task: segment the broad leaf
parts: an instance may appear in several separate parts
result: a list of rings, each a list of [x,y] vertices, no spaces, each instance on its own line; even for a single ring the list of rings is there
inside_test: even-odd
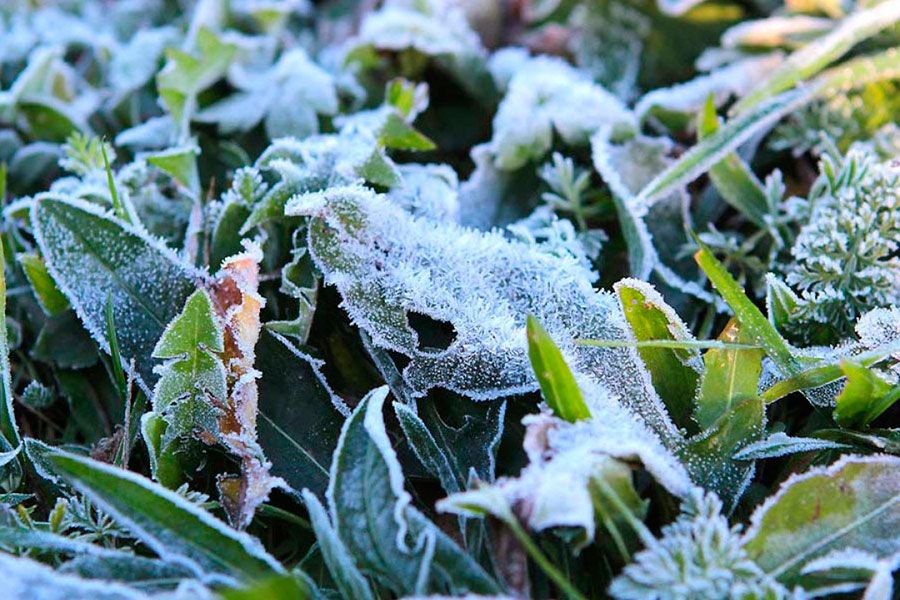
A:
[[[710,426],[737,403],[756,396],[762,367],[763,352],[758,349],[714,349],[707,350],[703,357],[704,369],[693,417],[702,429]],[[732,318],[717,338],[726,343],[749,343],[753,341],[738,321]]]
[[[196,286],[199,276],[173,253],[145,233],[104,214],[94,205],[44,193],[35,199],[31,215],[36,237],[49,272],[75,309],[85,326],[104,349],[108,349],[105,320],[106,296],[110,295],[122,356],[125,361],[135,360],[137,374],[148,391],[158,378],[153,372],[152,350],[168,322],[172,320]]]
[[[767,500],[753,515],[750,528],[745,535],[747,552],[766,572],[787,584],[797,581],[802,568],[811,560],[825,555],[833,550],[850,547],[871,553],[880,558],[886,558],[900,552],[900,494],[900,458],[884,455],[870,457],[848,456],[826,468],[815,468],[803,474],[793,476],[784,483],[778,493]]]
[[[259,384],[259,401],[257,423],[259,442],[272,464],[271,471],[273,475],[282,477],[297,493],[306,487],[322,498],[328,483],[329,467],[345,414],[350,414],[346,405],[329,390],[321,373],[323,363],[299,350],[294,344],[280,335],[263,331],[257,351],[259,369],[262,374]]]
[[[44,456],[46,466],[54,474],[84,494],[128,529],[161,557],[174,563],[184,565],[206,580],[227,583],[263,578],[283,571],[281,565],[265,551],[257,540],[243,533],[236,532],[202,509],[186,500],[181,496],[141,476],[88,458],[57,450],[52,450]]]

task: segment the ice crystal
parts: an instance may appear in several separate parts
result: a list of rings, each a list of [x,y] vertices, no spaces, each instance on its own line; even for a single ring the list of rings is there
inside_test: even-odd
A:
[[[820,162],[821,173],[802,208],[809,214],[808,219],[801,229],[791,251],[795,261],[789,268],[787,280],[801,291],[801,314],[807,319],[832,326],[839,335],[846,335],[861,314],[873,308],[890,304],[900,295],[900,259],[896,255],[900,238],[900,171],[895,163],[878,161],[871,153],[854,148],[843,159],[825,155]]]

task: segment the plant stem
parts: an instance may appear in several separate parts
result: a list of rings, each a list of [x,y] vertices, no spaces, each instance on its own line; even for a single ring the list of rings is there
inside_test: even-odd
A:
[[[551,580],[572,600],[587,600],[573,585],[549,560],[538,547],[514,516],[510,515],[509,517],[503,520],[530,557],[544,573]]]

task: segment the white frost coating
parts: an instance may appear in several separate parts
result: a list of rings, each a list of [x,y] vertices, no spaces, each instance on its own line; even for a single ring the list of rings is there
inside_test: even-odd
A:
[[[850,446],[828,440],[815,438],[795,437],[789,436],[783,432],[777,432],[762,440],[746,445],[733,456],[734,460],[750,460],[772,458],[803,452],[810,452],[829,449],[848,449]]]
[[[515,170],[530,161],[539,160],[545,156],[552,144],[554,130],[567,145],[587,145],[591,135],[601,127],[607,126],[616,131],[632,131],[635,127],[634,116],[617,97],[590,80],[588,76],[560,59],[541,56],[522,62],[509,82],[507,93],[499,106],[493,121],[493,136],[488,145],[493,155],[496,166],[504,170]]]
[[[413,48],[429,56],[451,55],[458,56],[484,53],[480,39],[467,22],[465,14],[456,3],[439,0],[388,0],[380,10],[368,14],[362,24],[357,43],[366,43],[383,50],[399,50]]]
[[[236,531],[178,493],[163,487],[138,474],[96,461],[90,461],[90,468],[120,479],[125,479],[176,505],[178,509],[189,513],[224,537],[234,540],[252,557],[266,563],[276,573],[284,573],[284,567],[266,551],[259,539],[245,533]],[[222,573],[208,573],[197,560],[172,550],[164,540],[141,525],[129,516],[113,507],[96,494],[88,493],[92,501],[104,512],[112,516],[138,538],[164,561],[183,566],[196,573],[201,580],[216,583],[234,584],[237,580]],[[70,459],[87,464],[89,459],[76,455],[66,454]],[[83,493],[90,491],[76,479],[72,484]]]
[[[861,344],[871,350],[900,345],[900,308],[892,306],[888,308],[876,308],[862,315],[855,325],[855,329]],[[900,361],[900,351],[891,355],[896,361]],[[894,365],[893,371],[900,369],[900,365]]]
[[[719,39],[722,47],[730,49],[749,46],[760,47],[774,47],[786,45],[792,38],[827,32],[834,27],[835,21],[831,19],[797,14],[793,15],[775,15],[762,19],[742,21],[726,30]]]
[[[498,231],[482,232],[411,216],[383,196],[354,185],[301,196],[289,202],[285,214],[311,216],[309,243],[311,254],[329,284],[336,286],[353,321],[369,333],[375,345],[405,354],[411,359],[403,374],[406,381],[420,394],[434,387],[444,387],[480,401],[538,389],[527,355],[525,316],[533,313],[570,356],[570,365],[618,395],[625,406],[642,418],[669,446],[681,438],[664,409],[634,348],[574,347],[572,338],[628,340],[630,330],[613,295],[592,289],[588,275],[574,258],[551,256],[522,243],[508,240]],[[412,311],[453,325],[456,339],[445,349],[421,348],[418,336],[407,320]]]
[[[661,11],[667,14],[676,16],[684,14],[686,12],[704,0],[657,0],[657,5]]]
[[[100,580],[92,580],[60,573],[47,566],[28,558],[13,556],[0,552],[0,580],[2,584],[4,597],[14,599],[49,600],[140,600],[151,598],[151,596],[116,582]]]
[[[609,127],[603,127],[591,139],[593,165],[618,201],[617,209],[626,213],[619,218],[631,225],[631,233],[625,232],[629,247],[629,257],[635,264],[631,265],[632,274],[639,279],[649,279],[654,272],[668,285],[707,302],[716,302],[715,298],[694,281],[687,280],[660,256],[657,246],[665,247],[669,260],[674,260],[682,244],[688,242],[684,226],[690,226],[690,218],[687,210],[689,198],[682,186],[650,205],[637,201],[636,194],[674,161],[668,156],[674,143],[667,138],[655,138],[639,135],[621,144],[611,143],[612,132]]]
[[[658,107],[671,111],[696,114],[706,101],[709,95],[713,94],[715,106],[720,106],[731,96],[742,97],[769,73],[783,62],[784,56],[779,52],[758,56],[754,56],[742,59],[732,64],[686,82],[669,87],[656,89],[642,96],[633,110],[641,122],[653,108]]]

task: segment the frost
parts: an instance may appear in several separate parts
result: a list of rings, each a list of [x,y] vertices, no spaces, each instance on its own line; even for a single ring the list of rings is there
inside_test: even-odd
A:
[[[720,40],[722,47],[730,49],[751,47],[764,48],[791,46],[802,42],[811,36],[827,32],[835,25],[832,19],[796,14],[792,15],[773,15],[764,19],[750,20],[744,21],[730,28],[723,33]]]
[[[451,223],[456,223],[459,217],[458,178],[455,171],[447,165],[429,164],[399,165],[398,170],[402,179],[402,183],[387,194],[389,198],[413,216]]]
[[[631,131],[635,125],[633,115],[620,100],[583,74],[560,59],[544,57],[536,57],[520,63],[509,81],[507,92],[493,120],[493,135],[488,145],[497,167],[503,170],[513,170],[543,158],[551,148],[555,131],[567,145],[586,145],[593,133],[607,125],[615,131]]]
[[[900,238],[900,172],[893,162],[880,162],[869,153],[859,149],[853,149],[843,158],[824,156],[820,165],[820,175],[805,202],[801,201],[801,210],[808,214],[807,221],[801,229],[791,250],[795,261],[788,269],[787,281],[801,290],[800,314],[805,319],[828,324],[839,334],[847,334],[858,317],[872,308],[887,306],[900,295],[900,259],[896,255]]]
[[[609,129],[602,129],[591,140],[594,166],[614,195],[628,250],[632,275],[640,279],[647,279],[654,273],[666,284],[708,302],[714,298],[692,279],[699,278],[695,266],[681,256],[680,250],[688,242],[687,231],[691,223],[688,207],[688,197],[683,189],[676,190],[649,206],[635,198],[639,191],[675,160],[669,157],[673,143],[667,138],[655,138],[639,135],[620,144],[611,142]]]
[[[337,90],[332,76],[316,64],[300,49],[292,49],[283,54],[273,66],[260,72],[256,65],[235,64],[229,69],[227,79],[237,90],[234,94],[198,112],[195,117],[196,121],[217,123],[222,133],[244,132],[264,120],[267,136],[272,139],[289,136],[303,137],[318,132],[318,115],[334,115],[338,108]]]
[[[606,390],[582,377],[579,382],[592,415],[590,419],[569,423],[545,412],[528,416],[522,421],[526,425],[525,448],[530,462],[516,478],[501,478],[489,486],[492,502],[503,502],[490,512],[514,509],[533,531],[564,527],[581,529],[581,542],[591,542],[595,536],[595,492],[592,488],[594,478],[620,477],[621,462],[637,461],[667,490],[677,496],[684,496],[692,487],[687,473],[679,462],[643,424],[613,399]],[[452,495],[438,503],[439,510],[461,514],[472,514],[467,505],[480,504],[486,488],[482,487]],[[626,468],[628,481],[632,477]]]
[[[362,24],[358,43],[369,44],[378,49],[398,51],[411,48],[429,56],[439,56],[446,55],[460,57],[473,53],[479,54],[483,52],[480,40],[468,24],[464,12],[454,3],[443,0],[387,0],[381,9],[368,15]]]
[[[682,504],[682,513],[674,523],[664,526],[659,539],[648,538],[643,540],[647,548],[636,555],[632,564],[626,566],[609,588],[610,595],[617,600],[642,600],[653,597],[662,600],[716,600],[722,598],[785,598],[794,596],[763,572],[745,552],[739,527],[731,527],[721,512],[723,504],[716,495],[695,488]]]
[[[16,557],[0,552],[0,578],[3,582],[4,594],[11,598],[32,598],[36,600],[142,600],[151,597],[125,585],[107,581],[90,580],[72,575],[62,574],[29,558]]]
[[[716,106],[720,106],[731,97],[741,97],[754,87],[783,62],[784,58],[780,52],[765,55],[749,57],[736,61],[732,64],[673,87],[656,89],[646,94],[637,101],[634,111],[639,120],[644,120],[656,109],[667,111],[684,113],[692,117],[702,108],[708,97],[712,94]]]
[[[548,255],[520,242],[506,240],[499,232],[481,232],[411,216],[386,198],[362,187],[341,187],[299,197],[287,204],[286,214],[313,217],[309,227],[309,249],[328,283],[336,286],[353,321],[370,335],[375,345],[402,353],[411,359],[403,377],[418,394],[434,387],[444,387],[475,399],[487,400],[538,388],[526,354],[525,317],[533,313],[557,341],[578,337],[618,340],[629,339],[630,334],[617,303],[611,294],[593,290],[588,275],[574,258]],[[603,348],[573,347],[570,341],[565,350],[570,353],[571,367],[595,379],[620,398],[622,404],[643,417],[657,434],[668,441],[678,438],[634,348]],[[407,319],[410,312],[453,324],[455,339],[445,350],[423,348]]]
[[[851,448],[849,446],[824,439],[799,437],[792,437],[783,432],[778,432],[772,434],[764,440],[754,442],[743,447],[739,452],[734,455],[734,460],[751,460],[773,458],[797,453],[827,450],[838,450]]]

